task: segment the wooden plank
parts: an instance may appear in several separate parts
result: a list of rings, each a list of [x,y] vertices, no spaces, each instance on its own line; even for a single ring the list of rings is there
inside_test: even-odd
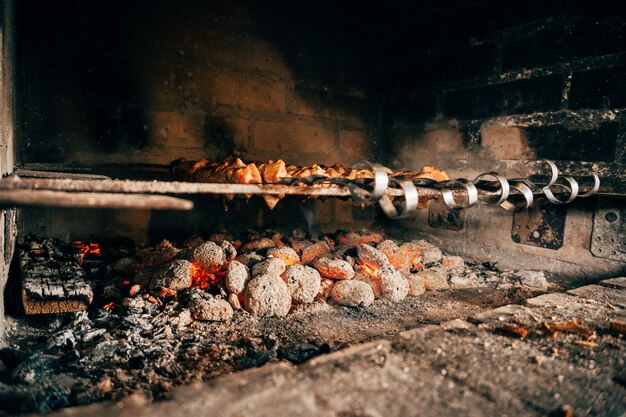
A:
[[[46,178],[69,179],[94,180],[110,180],[111,178],[107,176],[93,174],[71,173],[48,171],[17,168],[14,172],[17,175],[24,178]]]
[[[141,209],[191,210],[194,206],[192,201],[169,196],[155,195],[133,194],[122,195],[113,193],[89,192],[73,192],[27,189],[14,189],[12,190],[0,190],[0,206],[9,207],[37,206],[60,207],[89,208]]]
[[[50,314],[81,311],[87,309],[93,300],[93,291],[90,285],[84,279],[77,277],[67,280],[62,280],[56,277],[35,276],[24,278],[22,285],[22,298],[24,309],[26,314]]]

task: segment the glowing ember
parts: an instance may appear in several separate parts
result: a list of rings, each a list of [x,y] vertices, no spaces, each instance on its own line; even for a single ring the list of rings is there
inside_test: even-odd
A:
[[[163,287],[161,287],[160,290],[159,297],[163,297],[168,298],[176,296],[176,291]]]
[[[102,307],[103,309],[108,311],[114,308],[115,307],[115,303],[114,302],[110,302],[108,303]]]
[[[380,270],[377,267],[367,263],[368,262],[364,262],[359,265],[359,267],[360,271],[369,276],[375,279],[378,279],[378,275]]]
[[[225,270],[221,270],[212,272],[209,272],[205,270],[199,265],[193,261],[191,270],[192,282],[192,287],[198,287],[204,289],[208,288],[210,286],[217,284],[221,278],[223,278],[225,274]]]
[[[83,254],[84,255],[90,254],[98,256],[102,256],[101,250],[98,243],[92,243],[84,244],[80,241],[76,241],[74,242],[73,242],[80,250]]]

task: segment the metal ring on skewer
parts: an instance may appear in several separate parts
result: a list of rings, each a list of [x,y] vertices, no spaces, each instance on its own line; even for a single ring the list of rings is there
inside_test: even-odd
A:
[[[391,182],[401,187],[404,193],[403,198],[404,202],[400,213],[397,208],[393,203],[389,196],[385,195],[379,200],[379,204],[384,213],[390,218],[395,219],[405,218],[411,216],[415,211],[418,204],[419,198],[417,189],[411,181],[405,178],[391,178]]]
[[[527,209],[532,205],[534,198],[532,189],[523,181],[511,181],[510,184],[511,188],[517,190],[524,198],[523,202],[525,203],[521,206],[517,203],[511,202],[508,198],[500,204],[501,207],[508,211],[512,212],[523,211]]]
[[[542,190],[544,194],[549,201],[554,204],[566,204],[571,202],[577,197],[579,188],[578,182],[574,178],[570,176],[561,176],[558,178],[564,180],[570,185],[568,186],[561,184],[555,184],[552,186],[557,186],[564,189],[569,190],[570,194],[565,200],[561,200],[557,198],[549,187],[544,187]]]
[[[371,191],[366,190],[353,183],[349,187],[354,201],[358,203],[378,201],[383,196],[389,185],[389,178],[387,173],[381,165],[377,164],[373,164],[368,161],[363,160],[355,163],[352,167],[356,169],[367,168],[371,170],[374,174],[372,189]]]
[[[449,209],[461,209],[468,208],[476,204],[478,200],[478,194],[476,186],[470,181],[462,178],[460,179],[452,180],[441,183],[442,187],[440,191],[444,202]],[[454,197],[453,191],[447,187],[451,185],[454,186],[461,186],[466,192],[465,199],[466,197],[466,205],[458,204]]]
[[[594,172],[589,170],[578,170],[570,174],[572,176],[579,174],[579,175],[588,174],[592,176],[594,180],[594,184],[591,190],[586,193],[582,194],[580,194],[576,197],[581,198],[586,198],[590,197],[596,193],[599,190],[600,186],[600,179],[598,175]]]
[[[533,182],[527,178],[525,180],[530,187],[537,188],[543,188],[552,186],[557,180],[559,176],[559,171],[556,165],[553,161],[546,159],[542,160],[536,161],[536,163],[543,163],[547,164],[550,169],[550,178],[546,184],[538,184]]]
[[[486,177],[494,177],[499,184],[499,189],[500,195],[494,200],[492,196],[490,201],[490,199],[481,200],[486,204],[495,205],[499,205],[506,201],[509,195],[510,191],[510,187],[509,183],[505,177],[494,171],[483,173],[475,178],[473,182],[476,184],[480,180]]]

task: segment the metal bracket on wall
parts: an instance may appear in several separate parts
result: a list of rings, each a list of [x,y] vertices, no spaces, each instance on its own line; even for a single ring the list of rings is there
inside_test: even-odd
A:
[[[516,212],[513,217],[513,222],[511,235],[514,242],[526,245],[556,250],[563,246],[566,215],[566,206],[551,205],[545,198],[539,198],[531,208],[526,211],[520,212]]]
[[[595,210],[591,242],[591,251],[594,256],[614,260],[626,262],[626,208],[622,203],[608,199],[599,199]]]
[[[428,222],[431,227],[450,230],[459,231],[463,229],[465,224],[465,209],[449,209],[443,201],[433,200],[432,201],[429,207]]]

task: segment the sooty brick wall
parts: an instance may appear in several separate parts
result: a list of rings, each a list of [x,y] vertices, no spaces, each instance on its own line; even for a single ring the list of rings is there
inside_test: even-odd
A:
[[[469,159],[474,166],[487,167],[502,159],[547,158],[570,161],[593,161],[622,173],[625,161],[626,99],[626,9],[615,2],[555,1],[506,2],[485,0],[474,2],[446,2],[432,7],[405,11],[406,19],[396,17],[388,21],[388,34],[380,43],[394,46],[381,55],[381,61],[390,63],[385,67],[384,128],[387,143],[394,144],[389,157],[404,166],[430,162],[443,163],[445,167],[459,168]],[[429,148],[434,131],[449,132],[456,129],[463,137],[463,146],[451,149],[444,155]]]
[[[64,0],[52,2],[25,0],[18,2],[17,23],[18,35],[20,162],[69,162],[166,163],[175,158],[221,158],[233,152],[250,159],[283,158],[294,163],[349,163],[371,155],[379,123],[379,102],[371,99],[380,82],[380,73],[370,56],[366,20],[353,8],[328,2],[259,2],[244,0],[221,2],[181,1]]]

